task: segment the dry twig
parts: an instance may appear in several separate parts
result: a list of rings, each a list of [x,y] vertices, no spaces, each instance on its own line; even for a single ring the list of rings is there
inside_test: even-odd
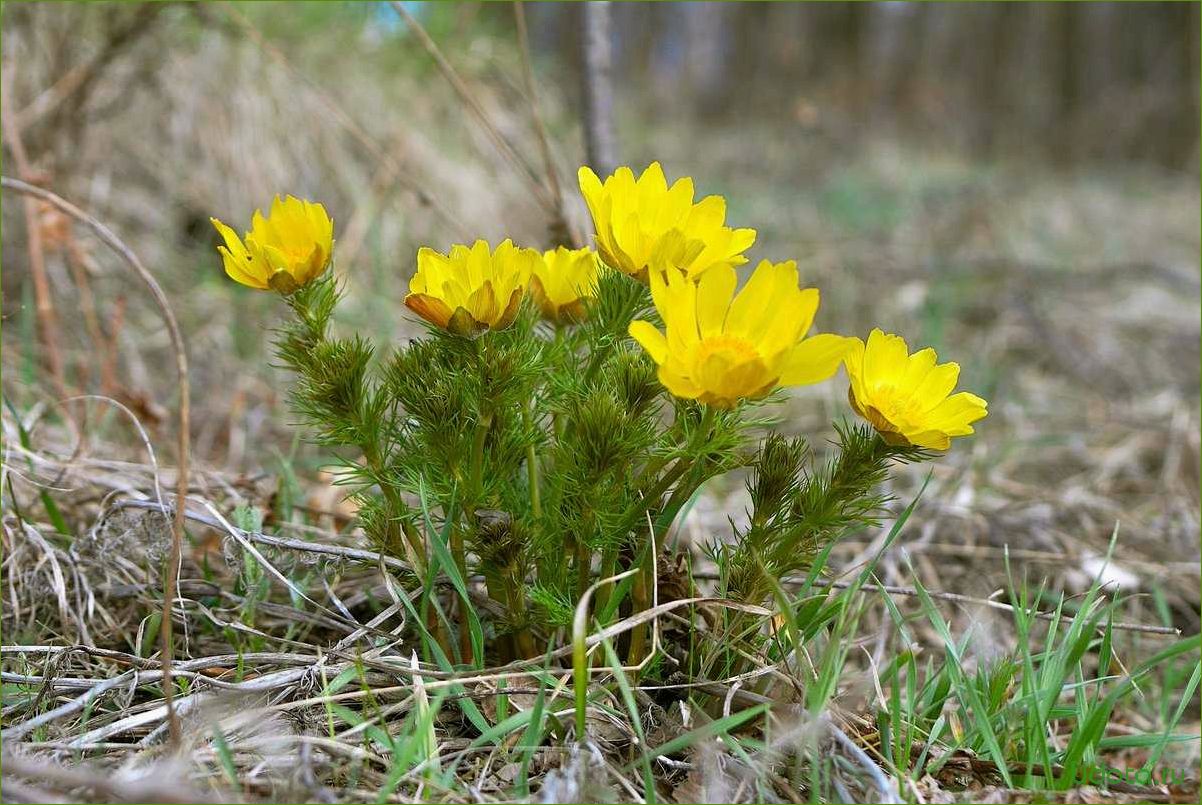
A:
[[[399,2],[392,0],[391,5],[418,39],[434,61],[439,70],[452,86],[467,108],[481,125],[498,150],[530,184],[536,199],[546,212],[554,214],[557,208],[534,170],[494,125],[482,105],[419,21]]]

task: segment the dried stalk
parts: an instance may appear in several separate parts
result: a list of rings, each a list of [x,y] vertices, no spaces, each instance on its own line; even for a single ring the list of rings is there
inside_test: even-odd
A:
[[[182,334],[169,302],[161,287],[133,251],[104,224],[54,193],[10,177],[0,177],[0,187],[43,200],[89,228],[129,266],[148,288],[161,313],[168,330],[176,362],[177,384],[179,393],[177,501],[184,501],[188,490],[190,427],[190,394],[186,350]],[[176,504],[173,519],[171,550],[164,580],[164,598],[161,627],[163,671],[163,689],[173,745],[178,745],[180,734],[179,722],[172,704],[171,664],[173,657],[172,605],[175,597],[176,577],[181,560],[184,525],[184,505]]]
[[[38,205],[35,199],[27,196],[23,201],[24,216],[29,257],[29,267],[33,285],[39,333],[46,352],[46,360],[55,388],[55,392],[61,399],[70,395],[66,383],[64,366],[58,338],[59,327],[45,266],[45,250],[38,218]],[[11,96],[9,86],[5,86],[0,94],[0,123],[3,127],[3,134],[9,145],[19,176],[26,181],[34,181],[35,177],[22,140],[16,114],[6,102]]]

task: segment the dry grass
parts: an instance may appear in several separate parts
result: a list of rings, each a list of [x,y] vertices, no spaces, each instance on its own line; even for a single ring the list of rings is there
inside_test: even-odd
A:
[[[281,311],[221,277],[206,216],[239,220],[277,191],[320,197],[339,226],[339,271],[349,282],[349,318],[384,343],[416,334],[398,302],[418,244],[505,236],[542,245],[552,224],[527,184],[419,53],[341,30],[311,47],[264,26],[268,16],[220,5],[161,9],[142,35],[115,43],[96,8],[5,4],[4,82],[41,181],[110,224],[162,282],[186,335],[194,390],[188,536],[174,612],[184,745],[168,750],[156,638],[170,525],[158,507],[176,483],[173,413],[179,403],[167,336],[148,297],[89,234],[48,208],[38,212],[68,394],[96,395],[66,403],[45,368],[27,298],[29,260],[18,198],[4,193],[3,572],[4,799],[14,801],[332,801],[512,799],[523,779],[542,801],[642,800],[645,792],[631,746],[663,746],[756,700],[737,680],[723,680],[691,706],[669,686],[634,691],[643,721],[630,719],[613,685],[590,711],[591,753],[571,745],[571,665],[554,666],[544,706],[565,726],[526,756],[513,749],[521,733],[481,745],[460,701],[473,700],[488,722],[536,707],[537,667],[458,677],[417,661],[389,564],[362,550],[352,516],[312,448],[296,441],[269,356],[267,331]],[[752,258],[797,256],[823,293],[822,328],[857,333],[875,322],[953,355],[992,407],[976,438],[940,461],[901,540],[880,557],[879,582],[968,596],[939,603],[977,668],[1015,649],[1012,619],[980,599],[1005,600],[1007,552],[1017,574],[1071,596],[1089,587],[1118,523],[1117,550],[1105,573],[1123,620],[1199,632],[1199,194],[1196,178],[1119,165],[1062,173],[1030,164],[983,165],[890,143],[836,140],[787,120],[688,128],[675,121],[619,120],[624,159],[636,165],[654,159],[730,200],[732,219],[761,229]],[[880,592],[868,592],[828,727],[790,710],[792,679],[769,689],[780,705],[767,744],[745,754],[706,741],[650,761],[661,797],[682,801],[790,800],[807,794],[789,770],[794,745],[823,746],[840,760],[834,783],[859,802],[883,795],[872,739],[877,672],[904,647]],[[540,165],[516,50],[468,28],[445,46],[499,134]],[[907,800],[1025,799],[967,760],[900,792]],[[1165,673],[1116,711],[1108,735],[1155,732],[1183,682]],[[682,545],[699,544],[744,511],[739,479],[729,479],[700,501],[679,528]],[[846,406],[832,383],[797,394],[782,413],[785,428],[821,440]],[[563,178],[581,147],[561,88],[543,71],[540,99]],[[395,774],[393,758],[369,737],[379,731],[433,741],[438,759]],[[1164,646],[1165,635],[1120,632],[1115,652],[1128,669]],[[884,529],[837,546],[836,569],[853,571],[881,549]],[[91,64],[97,77],[51,107],[63,75]],[[1197,767],[1198,741],[1172,744],[1164,763]],[[930,657],[942,651],[934,629],[913,622],[913,639]],[[1118,792],[1116,801],[1192,796],[1188,789]],[[234,520],[238,506],[266,514],[261,530]],[[897,497],[909,499],[923,471],[898,478]],[[1176,732],[1199,732],[1196,697]],[[1138,766],[1141,749],[1121,749],[1109,761]],[[910,595],[891,596],[904,616],[920,612]],[[1101,796],[1082,788],[1063,801]]]

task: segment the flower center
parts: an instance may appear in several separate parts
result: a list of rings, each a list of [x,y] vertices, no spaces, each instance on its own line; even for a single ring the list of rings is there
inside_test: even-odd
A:
[[[730,408],[741,398],[757,399],[770,391],[777,379],[765,362],[762,355],[752,342],[736,336],[718,335],[703,339],[696,349],[692,380],[704,391],[699,398],[702,402]]]
[[[723,334],[708,337],[703,339],[698,346],[697,359],[698,363],[708,362],[712,359],[716,359],[729,365],[736,365],[761,360],[761,355],[753,343],[741,337]]]
[[[874,407],[892,423],[896,424],[906,421],[911,421],[921,412],[919,402],[913,396],[901,394],[894,386],[881,386],[875,389],[873,396]]]

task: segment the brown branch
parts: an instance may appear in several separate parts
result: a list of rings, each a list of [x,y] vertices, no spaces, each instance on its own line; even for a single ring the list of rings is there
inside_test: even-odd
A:
[[[190,390],[185,346],[181,332],[169,302],[161,287],[133,251],[104,224],[54,193],[19,180],[0,176],[0,186],[46,202],[89,228],[129,266],[148,288],[161,313],[168,330],[175,357],[179,395],[177,500],[173,520],[171,552],[164,580],[164,598],[161,629],[163,662],[163,690],[172,741],[177,745],[180,738],[179,722],[172,704],[171,664],[173,657],[173,633],[171,612],[175,596],[176,574],[181,558],[185,514],[183,502],[188,491],[190,408]]]
[[[39,205],[35,199],[27,196],[23,200],[23,204],[30,272],[33,283],[36,316],[47,363],[55,388],[55,392],[61,399],[70,396],[66,383],[64,366],[58,339],[59,327],[45,265],[45,251],[39,219]],[[26,182],[35,181],[35,175],[23,143],[16,114],[9,107],[12,70],[6,68],[5,73],[9,78],[0,94],[0,124],[3,128],[4,139],[8,142],[19,176]]]
[[[85,764],[70,767],[48,762],[15,752],[4,751],[2,762],[4,770],[6,795],[10,776],[35,780],[41,785],[67,790],[82,788],[90,789],[103,801],[182,803],[200,803],[234,801],[203,792],[171,776],[155,775],[139,780],[123,780],[110,769],[95,768]],[[57,798],[63,796],[56,791],[54,801],[70,801]]]
[[[121,53],[150,31],[164,4],[158,3],[143,3],[125,25],[109,33],[107,42],[97,55],[85,64],[78,64],[67,71],[28,105],[15,113],[17,127],[23,129],[58,109],[65,101],[72,100],[68,115],[73,115],[86,104],[91,89],[103,72]]]
[[[926,591],[931,598],[957,603],[984,606],[1010,612],[1017,611],[1015,606],[1001,602],[954,593],[934,591]],[[1122,622],[1109,624],[1110,629],[1173,636],[1180,636],[1180,629],[1144,624]],[[888,585],[866,584],[860,585],[862,590],[883,592],[887,594],[916,597],[920,594],[915,588]],[[1051,621],[1058,618],[1068,622],[1074,621],[1072,617],[1036,610],[1025,610],[1026,615],[1039,619]],[[828,581],[819,579],[814,582],[815,586],[828,586],[838,588],[846,588],[852,585],[848,582]]]
[[[523,71],[523,81],[537,135],[549,187],[553,199],[557,206],[562,206],[562,194],[550,147],[549,140],[537,101],[537,94],[531,59],[527,24],[522,0],[514,0],[514,12],[517,35]]]

